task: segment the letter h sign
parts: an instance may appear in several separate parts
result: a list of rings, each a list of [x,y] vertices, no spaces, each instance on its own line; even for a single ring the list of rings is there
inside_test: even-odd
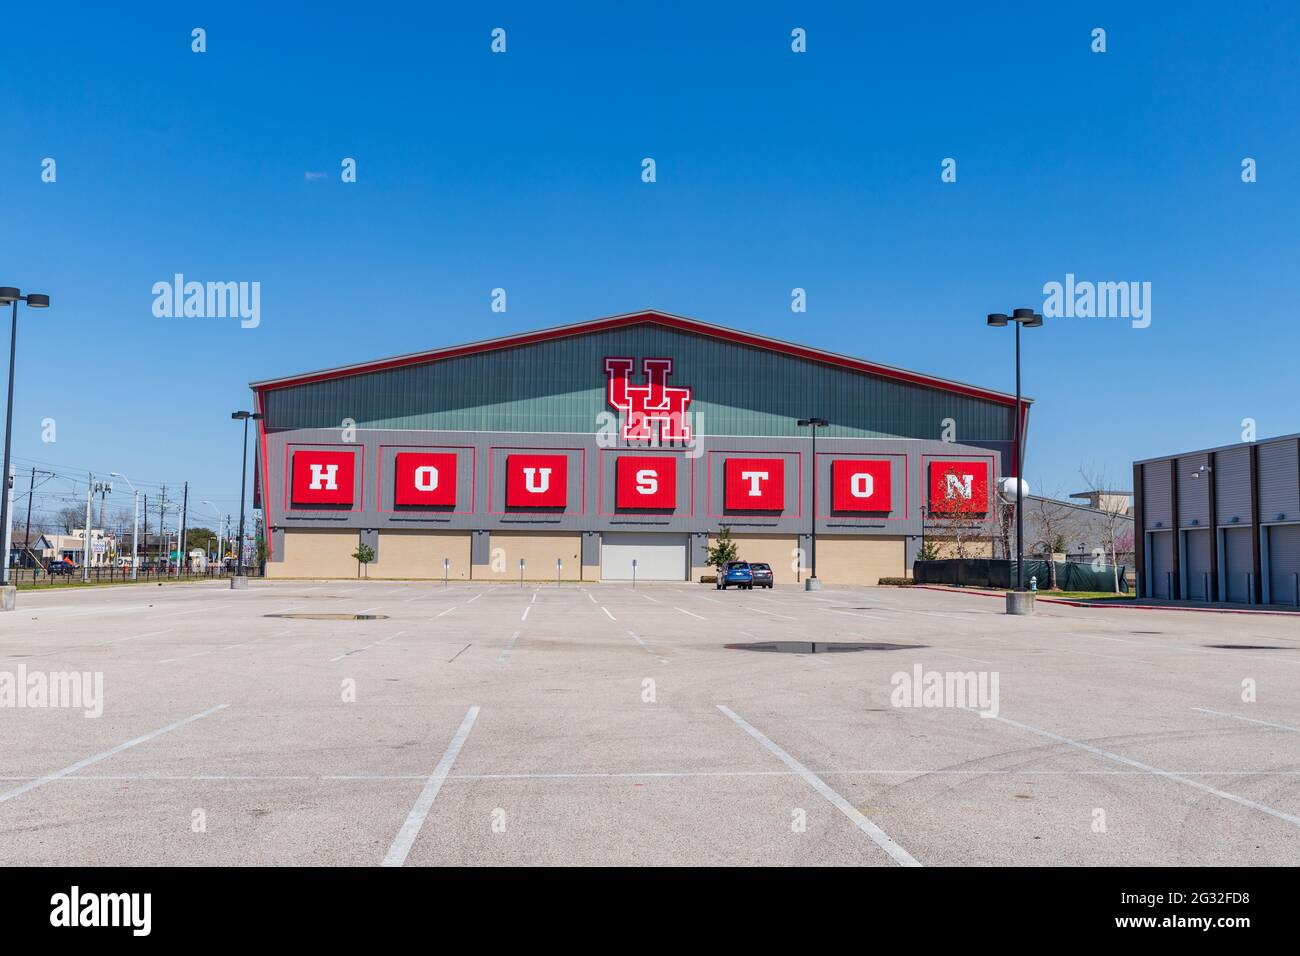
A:
[[[292,501],[293,505],[322,506],[326,505],[351,507],[354,501],[355,453],[350,451],[343,452],[307,449],[297,449],[292,452]]]
[[[623,439],[638,441],[652,440],[655,436],[655,424],[659,429],[659,440],[690,442],[691,429],[686,420],[686,410],[691,402],[691,388],[666,385],[673,366],[672,358],[647,358],[642,361],[642,370],[646,377],[646,385],[629,384],[636,361],[629,357],[610,357],[605,359],[605,370],[608,380],[608,404],[626,415],[622,430]]]

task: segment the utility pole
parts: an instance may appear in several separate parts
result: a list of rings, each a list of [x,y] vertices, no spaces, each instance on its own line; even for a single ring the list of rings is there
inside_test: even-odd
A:
[[[163,550],[165,546],[165,519],[166,487],[164,484],[160,490],[159,513],[159,550],[158,555],[160,563],[163,558]]]
[[[142,511],[143,519],[143,537],[145,545],[145,556],[147,560],[147,532],[148,512],[147,493],[143,497],[143,507]]]
[[[89,583],[89,568],[91,544],[92,517],[94,486],[93,473],[88,473],[88,486],[86,503],[83,556],[82,575],[83,583]]]
[[[34,497],[34,484],[36,473],[34,465],[32,468],[29,489],[29,498],[26,521],[26,528],[24,540],[25,547],[29,555],[33,555],[31,547],[30,534],[31,522],[32,504]]]
[[[187,480],[184,484],[183,502],[178,522],[178,559],[176,576],[179,577],[181,563],[187,559],[187,549],[185,539],[185,534],[187,521],[188,493],[188,483]]]

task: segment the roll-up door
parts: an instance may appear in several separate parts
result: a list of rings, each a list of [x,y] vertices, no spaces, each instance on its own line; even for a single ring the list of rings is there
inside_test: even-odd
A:
[[[607,532],[602,535],[601,554],[601,580],[606,581],[624,581],[633,579],[633,561],[636,561],[635,578],[639,581],[685,581],[688,573],[687,560],[687,535],[658,532]]]
[[[1269,544],[1269,567],[1270,599],[1273,604],[1292,605],[1300,604],[1297,594],[1297,583],[1300,579],[1300,525],[1276,525],[1268,528]]]
[[[1213,600],[1210,581],[1212,540],[1212,532],[1208,529],[1198,529],[1185,531],[1186,587],[1185,597],[1192,600]]]
[[[1248,602],[1250,598],[1249,576],[1253,573],[1252,529],[1248,527],[1224,528],[1224,567],[1222,571],[1227,587],[1227,600],[1237,602]]]
[[[1150,533],[1150,576],[1151,596],[1157,598],[1170,598],[1172,594],[1173,548],[1174,533],[1170,530]]]

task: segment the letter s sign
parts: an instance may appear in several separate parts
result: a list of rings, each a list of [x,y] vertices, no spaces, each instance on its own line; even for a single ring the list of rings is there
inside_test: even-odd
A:
[[[639,456],[633,455],[620,455],[617,459],[615,473],[616,495],[616,508],[621,511],[673,511],[677,505],[677,457],[670,455]]]

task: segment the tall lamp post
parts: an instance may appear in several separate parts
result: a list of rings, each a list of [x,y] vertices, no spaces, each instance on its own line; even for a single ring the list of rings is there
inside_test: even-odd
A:
[[[42,294],[22,295],[19,289],[11,287],[0,287],[0,305],[11,304],[12,309],[7,408],[5,430],[3,465],[3,474],[6,486],[0,498],[0,535],[5,541],[5,551],[0,582],[6,589],[10,584],[10,552],[8,534],[10,516],[10,507],[7,483],[10,479],[12,420],[15,370],[17,323],[17,303],[22,300],[29,308],[45,308],[49,306],[49,296]],[[9,592],[5,592],[5,598],[0,604],[0,609],[11,610],[12,604],[9,599]]]
[[[799,427],[807,427],[811,430],[812,446],[812,461],[811,465],[812,485],[811,546],[811,575],[805,582],[805,589],[809,591],[821,590],[821,584],[816,575],[816,529],[817,507],[817,485],[816,436],[818,428],[828,426],[829,422],[821,418],[799,419],[797,423]]]
[[[224,530],[223,518],[216,506],[210,500],[204,499],[201,501],[210,508],[218,524],[218,542],[217,555],[219,566],[224,573],[224,552],[223,550]]]
[[[248,424],[250,420],[261,420],[262,413],[246,411],[237,411],[231,414],[232,420],[242,420],[244,425],[243,432],[243,462],[241,470],[241,493],[237,548],[238,550],[236,576],[231,579],[231,589],[247,587],[247,581],[244,571],[243,563],[245,532],[245,508],[247,465],[247,448]]]
[[[109,474],[113,477],[120,478],[127,483],[133,492],[134,498],[134,512],[132,540],[133,544],[132,561],[132,580],[138,580],[138,541],[140,506],[140,494],[133,484],[123,473],[114,471]]]
[[[1015,399],[1014,444],[1016,467],[1016,588],[1007,596],[1007,612],[1013,614],[1027,614],[1032,612],[1032,606],[1024,596],[1023,555],[1023,457],[1020,332],[1022,326],[1033,328],[1042,326],[1044,317],[1030,308],[1016,308],[1010,316],[1001,313],[987,314],[987,324],[992,327],[1004,327],[1009,323],[1015,323],[1014,347],[1015,351]]]

